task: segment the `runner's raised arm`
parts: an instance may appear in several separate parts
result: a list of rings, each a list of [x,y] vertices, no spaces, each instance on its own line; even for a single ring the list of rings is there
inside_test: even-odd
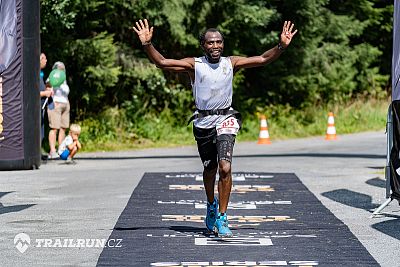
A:
[[[178,60],[176,59],[166,59],[153,45],[151,41],[152,40],[154,27],[149,27],[147,19],[142,20],[144,21],[140,20],[135,23],[137,25],[132,27],[137,34],[140,40],[145,51],[152,62],[158,67],[162,69],[167,70],[179,72],[186,72],[194,70],[194,58],[186,58]]]

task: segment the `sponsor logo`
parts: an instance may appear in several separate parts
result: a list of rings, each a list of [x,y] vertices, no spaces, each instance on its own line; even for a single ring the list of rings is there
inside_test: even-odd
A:
[[[71,239],[67,238],[63,239],[59,238],[51,239],[42,239],[38,238],[40,239],[36,239],[36,243],[35,247],[54,248],[58,247],[69,248],[102,248],[107,247],[114,248],[118,248],[122,247],[122,239],[80,239],[81,238],[75,239]]]
[[[238,193],[240,194],[250,192],[271,192],[276,190],[269,185],[233,185],[231,191],[231,193]],[[169,185],[169,189],[172,190],[194,190],[198,191],[200,190],[204,190],[204,185]],[[214,189],[217,190],[217,184]]]
[[[23,253],[31,246],[37,248],[103,248],[107,247],[112,248],[118,248],[122,247],[122,239],[92,239],[94,238],[87,239],[79,238],[75,239],[65,238],[52,238],[54,239],[46,238],[37,238],[31,241],[30,236],[24,233],[20,233],[15,236],[14,240],[14,244],[19,252]]]
[[[270,179],[274,177],[273,175],[263,175],[251,173],[232,173],[232,180],[235,181],[244,181],[247,179]],[[164,176],[167,178],[195,178],[196,181],[203,181],[203,177],[201,173],[184,173],[182,174],[168,174]],[[217,175],[217,180],[218,178],[218,173]]]
[[[262,232],[257,232],[245,234],[237,233],[233,235],[233,238],[242,238],[240,239],[257,238],[259,239],[264,238],[269,238],[267,239],[275,238],[279,239],[284,238],[317,238],[317,236],[310,234],[289,234],[286,232],[270,232],[260,231]],[[196,233],[187,233],[178,231],[174,234],[147,234],[146,237],[157,238],[185,238],[183,237],[194,238],[192,237],[199,238],[204,237],[205,235],[204,231],[199,231]],[[218,236],[214,234],[205,234],[209,238],[213,238],[218,239]]]
[[[271,239],[269,238],[237,238],[233,237],[231,238],[195,238],[195,245],[201,246],[205,246],[209,245],[214,246],[222,246],[220,245],[227,246],[269,246],[273,245]]]
[[[290,201],[286,201],[280,200],[282,201],[253,201],[233,202],[229,202],[228,207],[229,205],[229,209],[247,209],[245,210],[253,209],[257,209],[257,206],[262,205],[290,205],[293,203]],[[184,205],[194,205],[196,210],[197,209],[205,209],[206,207],[206,201],[186,200],[181,200],[177,201],[157,201],[158,204],[163,204]]]
[[[249,226],[242,223],[257,223],[254,225],[259,225],[259,223],[270,222],[280,222],[295,221],[295,219],[288,216],[229,216],[229,226],[234,227]],[[193,222],[204,223],[205,215],[162,215],[162,221],[166,221],[187,222]]]
[[[319,261],[308,260],[310,261],[270,261],[266,260],[264,261],[214,261],[210,262],[206,261],[206,262],[202,261],[180,262],[159,262],[151,263],[151,266],[160,267],[190,267],[194,266],[199,267],[225,266],[230,266],[253,267],[258,266],[262,267],[277,266],[300,266],[304,267],[313,266],[317,266]]]
[[[23,253],[27,250],[30,245],[31,240],[29,236],[30,235],[28,235],[24,233],[20,233],[16,235],[14,239],[14,244],[19,252],[22,253]]]

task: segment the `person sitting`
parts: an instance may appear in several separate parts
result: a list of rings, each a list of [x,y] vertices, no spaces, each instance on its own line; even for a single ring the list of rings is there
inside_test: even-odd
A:
[[[68,163],[69,163],[73,161],[73,157],[76,155],[77,151],[81,149],[81,145],[78,139],[81,131],[81,127],[79,125],[75,124],[71,124],[69,131],[69,133],[59,146],[58,154],[60,155],[60,159],[64,160]]]

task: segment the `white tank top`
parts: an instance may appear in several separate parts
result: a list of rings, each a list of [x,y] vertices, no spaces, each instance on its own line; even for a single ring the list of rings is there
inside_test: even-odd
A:
[[[195,58],[195,80],[191,82],[195,101],[196,108],[200,110],[209,110],[222,109],[230,107],[232,103],[232,90],[233,70],[231,62],[228,57],[221,57],[219,63],[212,64],[208,62],[204,56],[199,58]],[[201,128],[211,128],[215,127],[217,123],[220,123],[230,115],[211,115],[202,118],[194,119],[194,126]]]

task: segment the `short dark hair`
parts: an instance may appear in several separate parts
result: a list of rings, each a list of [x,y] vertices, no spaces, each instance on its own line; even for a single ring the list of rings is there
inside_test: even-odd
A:
[[[210,28],[200,34],[198,40],[199,38],[199,43],[202,47],[204,45],[205,41],[205,36],[207,32],[216,32],[220,33],[220,34],[222,38],[222,40],[224,40],[224,36],[223,36],[222,32],[215,28]]]

